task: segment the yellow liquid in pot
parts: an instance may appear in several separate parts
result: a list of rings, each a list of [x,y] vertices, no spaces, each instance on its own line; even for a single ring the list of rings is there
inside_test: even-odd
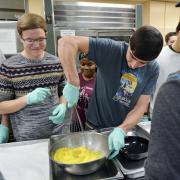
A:
[[[104,156],[103,152],[93,151],[86,148],[82,146],[83,147],[71,148],[65,147],[57,149],[53,157],[55,161],[66,164],[77,164],[84,163],[96,160],[102,158]]]

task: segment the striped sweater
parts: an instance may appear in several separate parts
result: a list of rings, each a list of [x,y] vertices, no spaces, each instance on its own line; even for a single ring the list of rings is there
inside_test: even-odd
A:
[[[15,138],[18,141],[31,140],[36,139],[47,138],[52,135],[54,130],[57,129],[56,125],[52,123],[49,119],[49,117],[54,109],[59,103],[59,99],[58,92],[62,92],[64,85],[64,74],[58,58],[46,52],[42,59],[34,60],[30,60],[23,57],[20,53],[4,61],[4,62],[0,68],[0,102],[8,100],[16,99],[27,94],[32,91],[38,87],[48,87],[51,91],[51,96],[45,99],[43,103],[28,105],[19,111],[14,113],[10,114],[10,118]]]

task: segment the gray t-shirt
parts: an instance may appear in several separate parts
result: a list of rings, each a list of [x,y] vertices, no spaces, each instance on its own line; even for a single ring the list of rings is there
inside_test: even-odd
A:
[[[140,68],[134,69],[129,68],[127,62],[126,57],[126,53],[128,48],[128,44],[124,42],[112,41],[114,40],[99,38],[90,38],[88,58],[94,61],[97,65],[97,69],[96,82],[93,95],[90,102],[87,113],[87,118],[89,122],[90,122],[99,128],[114,127],[122,123],[126,117],[129,112],[133,109],[141,95],[151,95],[154,91],[159,72],[159,67],[155,61],[150,62],[145,66]]]
[[[23,57],[20,53],[14,56],[13,56],[5,61],[0,68],[0,102],[8,100],[16,99],[27,94],[32,91],[38,87],[45,87],[50,89],[52,95],[46,99],[43,103],[28,105],[22,109],[14,113],[10,114],[10,118],[15,138],[18,141],[31,140],[36,139],[47,138],[52,135],[57,126],[50,121],[49,117],[54,109],[59,103],[58,89],[60,86],[64,86],[64,74],[58,58],[46,52],[42,59],[34,60],[30,60]]]
[[[176,180],[180,179],[180,157],[179,152],[180,154],[180,100],[180,73],[175,73],[174,75],[170,76],[169,81],[163,84],[159,90],[156,100],[153,113],[152,120],[150,136],[150,140],[148,152],[148,156],[147,160],[145,164],[146,180]]]

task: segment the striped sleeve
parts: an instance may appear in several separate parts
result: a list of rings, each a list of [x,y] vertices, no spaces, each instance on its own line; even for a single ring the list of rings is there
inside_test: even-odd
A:
[[[0,67],[0,102],[2,101],[9,100],[13,99],[14,95],[14,91],[13,84],[11,79],[11,75],[9,70],[8,67],[6,67],[3,63]]]

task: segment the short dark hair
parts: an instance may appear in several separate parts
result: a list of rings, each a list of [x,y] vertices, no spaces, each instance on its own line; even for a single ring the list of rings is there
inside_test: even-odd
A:
[[[130,46],[131,50],[135,57],[136,57],[145,61],[151,61],[155,59],[159,54],[160,53],[163,46],[163,37],[159,30],[158,31],[155,27],[149,26],[143,26],[141,27],[135,31],[130,39]]]
[[[180,2],[179,2],[174,6],[176,7],[180,7]]]
[[[79,54],[79,60],[86,58],[87,58],[87,54],[82,52]]]
[[[167,44],[171,36],[176,36],[176,32],[170,32],[165,35],[165,40],[166,44]]]
[[[176,32],[177,34],[180,30],[180,20],[176,28]]]

